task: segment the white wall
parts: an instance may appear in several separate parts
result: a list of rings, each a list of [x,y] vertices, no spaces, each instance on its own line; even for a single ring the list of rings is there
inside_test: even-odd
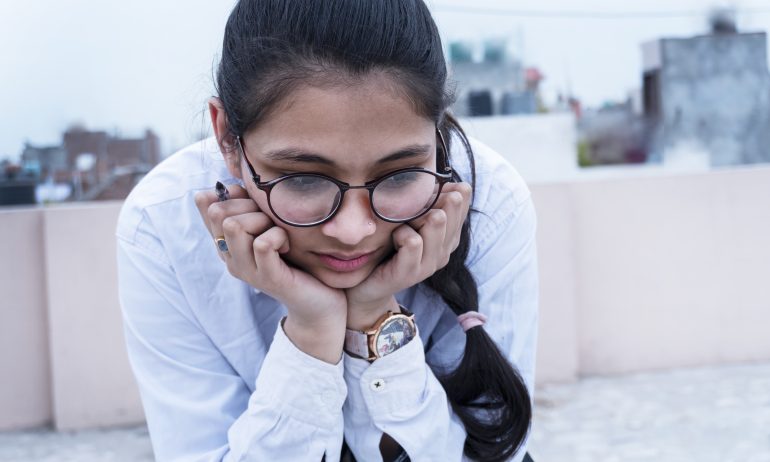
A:
[[[467,134],[482,141],[493,148],[514,165],[528,183],[563,180],[575,177],[579,172],[577,161],[577,133],[573,113],[552,113],[550,114],[480,117],[464,118],[459,120]]]

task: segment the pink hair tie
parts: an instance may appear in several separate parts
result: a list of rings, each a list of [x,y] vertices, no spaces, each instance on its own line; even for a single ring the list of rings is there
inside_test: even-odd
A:
[[[475,311],[469,311],[458,316],[458,321],[461,326],[465,332],[474,327],[483,326],[487,320],[487,316],[479,312]]]

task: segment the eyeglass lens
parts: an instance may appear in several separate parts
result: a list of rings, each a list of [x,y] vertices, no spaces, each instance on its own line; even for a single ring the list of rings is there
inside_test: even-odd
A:
[[[270,194],[270,202],[274,213],[287,222],[298,224],[310,224],[322,221],[331,215],[339,205],[342,192],[337,184],[320,176],[304,175],[288,177],[274,185]],[[437,177],[427,172],[413,171],[395,173],[382,179],[375,188],[372,194],[372,207],[380,217],[394,221],[407,221],[422,214],[434,203],[440,187]]]

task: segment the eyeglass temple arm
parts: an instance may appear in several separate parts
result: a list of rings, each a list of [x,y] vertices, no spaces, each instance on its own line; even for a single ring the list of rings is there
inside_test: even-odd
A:
[[[252,176],[252,180],[257,184],[261,182],[259,175],[255,171],[253,167],[249,162],[242,144],[241,138],[239,135],[236,139],[242,156],[247,165],[248,168]]]
[[[437,126],[436,131],[441,143],[444,156],[444,171],[447,175],[452,173],[452,169],[449,162],[449,154],[445,140],[444,136],[441,132]]]

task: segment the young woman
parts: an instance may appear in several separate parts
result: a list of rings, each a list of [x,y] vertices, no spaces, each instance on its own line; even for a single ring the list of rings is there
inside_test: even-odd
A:
[[[438,461],[524,459],[530,419],[537,323],[537,288],[534,211],[528,190],[517,173],[492,150],[467,138],[447,110],[451,101],[441,43],[433,20],[422,0],[242,0],[235,6],[227,24],[217,80],[218,96],[208,102],[215,135],[168,158],[141,181],[125,202],[117,230],[120,293],[129,355],[140,390],[157,460],[393,460]]]

